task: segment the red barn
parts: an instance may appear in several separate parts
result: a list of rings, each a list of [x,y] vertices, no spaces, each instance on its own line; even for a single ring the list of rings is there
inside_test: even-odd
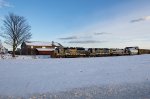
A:
[[[21,54],[24,55],[54,55],[54,52],[55,48],[63,46],[59,43],[55,42],[51,41],[53,42],[48,42],[34,41],[25,41],[27,42],[23,42],[21,46]]]

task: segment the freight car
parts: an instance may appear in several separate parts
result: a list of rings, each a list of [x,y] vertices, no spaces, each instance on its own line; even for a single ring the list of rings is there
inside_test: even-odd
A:
[[[78,57],[87,57],[88,53],[89,55],[88,51],[85,50],[85,48],[79,47],[64,47],[62,48],[57,48],[55,49],[55,53],[56,57],[62,57],[67,58],[67,57],[71,58]]]

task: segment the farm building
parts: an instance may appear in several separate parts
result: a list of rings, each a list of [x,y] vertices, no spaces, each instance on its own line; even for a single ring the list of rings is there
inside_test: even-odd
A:
[[[4,54],[8,53],[8,49],[6,49],[6,48],[2,46],[1,48],[0,46],[0,54]]]
[[[8,49],[5,48],[2,44],[1,39],[0,41],[0,54],[4,54],[8,53]]]
[[[51,41],[53,42],[48,42],[34,41],[25,41],[27,42],[23,42],[21,46],[21,54],[24,55],[54,55],[54,52],[55,48],[60,47],[61,47],[63,46],[59,43],[55,42]]]

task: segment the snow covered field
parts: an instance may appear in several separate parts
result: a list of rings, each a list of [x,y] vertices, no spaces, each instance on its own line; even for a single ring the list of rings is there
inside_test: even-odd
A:
[[[96,88],[103,86],[108,86],[112,85],[116,86],[126,84],[142,84],[142,86],[147,86],[144,88],[150,88],[150,55],[138,55],[134,56],[128,56],[110,57],[88,58],[72,58],[40,59],[7,59],[3,59],[5,60],[0,59],[0,95],[3,96],[24,96],[39,93],[49,93],[72,90],[75,88],[87,88],[93,86],[97,86]],[[150,89],[146,91],[150,92]],[[131,87],[135,88],[132,85]],[[68,98],[63,98],[63,99],[67,99]],[[82,99],[86,99],[84,98],[79,98]],[[145,83],[147,84],[149,85],[145,85]],[[60,99],[62,98],[57,98]]]
[[[51,58],[50,55],[17,55],[13,58],[11,54],[1,54],[0,57],[0,59],[47,59]]]

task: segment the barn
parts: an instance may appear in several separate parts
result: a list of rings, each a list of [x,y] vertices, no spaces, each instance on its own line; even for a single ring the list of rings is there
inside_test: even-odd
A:
[[[63,46],[59,43],[53,41],[51,42],[36,41],[25,41],[27,42],[23,42],[21,46],[21,54],[24,55],[52,55],[50,56],[54,55],[54,52],[55,48],[60,47],[61,47]]]

